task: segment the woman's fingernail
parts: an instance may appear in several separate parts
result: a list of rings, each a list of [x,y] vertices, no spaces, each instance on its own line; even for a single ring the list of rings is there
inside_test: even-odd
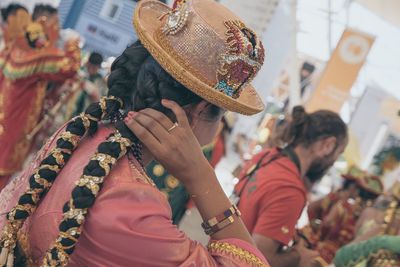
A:
[[[124,121],[125,123],[129,123],[132,119],[133,118],[127,117],[123,119],[125,120]]]

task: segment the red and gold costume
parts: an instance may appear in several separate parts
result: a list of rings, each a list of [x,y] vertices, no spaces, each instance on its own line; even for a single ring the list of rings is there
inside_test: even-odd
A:
[[[0,55],[0,145],[1,149],[0,158],[0,190],[12,174],[20,170],[32,143],[26,137],[38,122],[42,107],[47,85],[49,81],[61,82],[75,74],[80,64],[80,54],[77,40],[71,41],[65,45],[65,52],[55,47],[46,37],[54,35],[45,31],[51,27],[44,22],[30,22],[25,11],[19,11],[9,23],[8,30],[17,28],[21,31],[7,41],[6,48]],[[23,24],[16,27],[13,23]]]
[[[332,262],[336,252],[339,248],[352,241],[355,235],[355,225],[363,209],[363,205],[357,201],[354,202],[341,200],[335,205],[330,213],[324,219],[319,236],[319,242],[315,243],[315,248],[320,254],[323,259],[328,263]]]
[[[323,218],[328,215],[332,208],[336,203],[341,200],[340,193],[339,191],[335,191],[330,193],[316,203],[319,206],[314,209],[308,209],[308,214],[310,222],[311,221],[317,220]]]
[[[373,206],[364,210],[357,224],[357,237],[348,245],[342,248],[337,252],[334,260],[337,267],[361,267],[365,266],[382,267],[396,267],[400,266],[400,182],[396,182],[385,195],[379,198]]]
[[[365,207],[368,206],[369,200],[362,200],[360,196],[355,199],[341,199],[335,203],[327,213],[322,217],[322,223],[318,226],[314,225],[310,219],[311,224],[305,227],[300,231],[302,235],[308,242],[309,247],[319,252],[322,259],[327,263],[331,263],[337,250],[349,243],[354,239],[356,232],[356,223]],[[358,187],[367,192],[371,193],[371,197],[375,197],[382,193],[384,187],[378,177],[369,175],[365,172],[358,171],[358,176],[353,176]],[[332,199],[334,196],[330,196]]]

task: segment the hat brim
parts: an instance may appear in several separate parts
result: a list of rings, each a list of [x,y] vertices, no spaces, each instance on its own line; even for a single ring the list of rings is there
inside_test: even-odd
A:
[[[260,97],[254,87],[250,84],[244,88],[239,98],[235,99],[219,91],[200,80],[191,73],[158,44],[154,37],[156,31],[161,28],[163,22],[160,17],[172,10],[168,6],[158,1],[152,0],[139,1],[136,7],[133,21],[136,32],[142,44],[150,53],[153,57],[171,76],[182,84],[187,88],[204,99],[221,108],[246,115],[252,115],[263,111],[265,107]]]
[[[379,179],[379,178],[374,176],[374,177],[371,178],[375,180],[380,184],[380,189],[374,188],[365,181],[365,178],[361,178],[357,180],[357,182],[358,186],[359,186],[364,189],[364,190],[376,195],[380,195],[383,191],[383,186]]]

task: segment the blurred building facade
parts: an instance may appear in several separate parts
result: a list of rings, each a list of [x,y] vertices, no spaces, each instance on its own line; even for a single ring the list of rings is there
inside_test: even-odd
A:
[[[129,0],[89,0],[85,1],[79,0],[61,0],[59,5],[60,23],[63,29],[69,28],[73,29],[80,33],[84,40],[84,49],[91,51],[96,51],[106,56],[117,56],[130,44],[137,40],[132,23],[132,16],[137,1]]]

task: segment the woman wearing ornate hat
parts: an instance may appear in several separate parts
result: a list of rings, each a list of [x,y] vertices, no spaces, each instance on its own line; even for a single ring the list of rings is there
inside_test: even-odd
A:
[[[255,247],[249,234],[242,223],[238,209],[230,203],[219,185],[212,169],[202,154],[200,146],[211,142],[225,109],[249,115],[262,111],[263,104],[250,82],[263,64],[264,50],[257,36],[232,13],[212,0],[197,0],[177,1],[173,10],[155,0],[139,1],[135,11],[134,24],[140,41],[127,48],[114,63],[108,80],[109,96],[92,105],[82,114],[71,121],[50,139],[31,166],[0,194],[0,210],[9,212],[0,218],[1,240],[0,266],[21,266],[30,264],[37,266],[268,266],[267,262]],[[171,212],[167,201],[142,170],[153,157],[185,185],[204,219],[202,226],[212,240],[207,248],[189,239],[171,223]]]

